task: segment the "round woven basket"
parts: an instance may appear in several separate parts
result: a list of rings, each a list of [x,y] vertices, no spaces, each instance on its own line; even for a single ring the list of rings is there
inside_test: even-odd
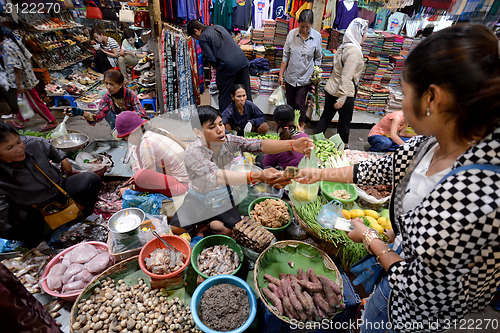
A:
[[[293,203],[291,203],[293,213],[296,220],[299,224],[306,232],[308,234],[312,237],[318,248],[322,250],[332,257],[337,257],[342,258],[342,249],[336,245],[328,241],[321,239],[319,235],[305,222],[304,222],[295,209]]]
[[[273,313],[276,317],[289,324],[292,324],[292,321],[287,317],[283,315],[280,315],[274,306],[268,302],[266,297],[262,294],[261,289],[258,282],[258,277],[259,271],[261,264],[260,262],[262,258],[271,248],[276,247],[281,249],[289,245],[294,246],[300,244],[304,244],[313,248],[317,250],[320,254],[323,260],[325,267],[332,270],[336,273],[336,279],[334,280],[339,286],[341,290],[341,299],[343,299],[343,281],[340,272],[331,258],[322,250],[314,246],[304,242],[292,240],[286,240],[277,242],[271,245],[265,250],[261,253],[257,260],[255,264],[254,273],[254,282],[257,293],[263,303],[269,311]],[[326,318],[331,320],[337,313],[336,311],[330,318]]]

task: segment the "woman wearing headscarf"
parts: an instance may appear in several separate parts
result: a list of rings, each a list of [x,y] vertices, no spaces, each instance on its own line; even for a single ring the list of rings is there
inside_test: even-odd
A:
[[[343,38],[343,42],[335,54],[334,61],[334,69],[325,87],[325,107],[317,126],[315,130],[315,134],[322,133],[326,131],[336,113],[339,112],[338,132],[344,143],[347,144],[349,140],[350,124],[352,118],[354,107],[354,101],[357,90],[357,85],[359,81],[364,67],[364,63],[361,45],[364,41],[368,26],[368,21],[360,18],[355,18],[349,25]]]

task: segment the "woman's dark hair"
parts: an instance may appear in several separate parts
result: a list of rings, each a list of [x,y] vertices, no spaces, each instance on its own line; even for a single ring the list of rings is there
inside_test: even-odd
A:
[[[306,9],[302,11],[299,16],[298,23],[306,22],[311,24],[311,26],[314,22],[314,16],[313,11],[309,9]]]
[[[121,84],[124,82],[124,78],[120,71],[112,69],[111,69],[104,72],[104,79],[108,79],[112,81],[117,84]]]
[[[289,105],[281,105],[276,107],[273,113],[273,118],[277,124],[277,131],[279,132],[280,140],[290,140],[292,137],[292,133],[295,133],[297,131],[295,123],[295,112],[293,108]]]
[[[237,90],[241,89],[245,90],[246,93],[246,91],[245,86],[242,84],[238,84],[240,83],[236,84],[232,87],[231,92],[231,96],[235,96]]]
[[[123,38],[126,39],[132,38],[133,37],[135,38],[136,36],[134,31],[130,29],[126,29],[123,34]]]
[[[187,32],[188,36],[193,36],[195,33],[195,29],[199,30],[203,30],[204,27],[205,29],[205,25],[199,21],[197,20],[192,20],[188,22],[187,27]]]
[[[458,24],[433,34],[421,42],[409,55],[404,65],[403,79],[415,89],[415,105],[420,106],[419,100],[432,84],[445,88],[452,94],[454,101],[453,105],[446,111],[450,119],[456,121],[457,127],[457,133],[463,134],[463,139],[469,140],[476,136],[483,136],[491,132],[500,123],[500,74],[499,41],[492,32],[486,26],[478,24]],[[416,114],[417,117],[424,117],[424,114]]]
[[[191,124],[193,129],[197,129],[201,130],[203,125],[207,122],[213,123],[217,118],[221,116],[221,114],[218,110],[211,106],[205,105],[201,106],[199,106],[198,105],[196,114],[191,117]]]
[[[20,43],[14,34],[7,28],[2,25],[0,25],[0,40],[3,40],[4,38],[8,38],[12,40],[17,46],[23,54],[25,58],[29,60],[30,57],[25,53],[25,47],[20,44]]]
[[[4,123],[0,123],[0,143],[5,143],[9,135],[13,135],[17,136],[19,135],[14,128]]]
[[[422,31],[421,34],[423,37],[427,37],[431,35],[432,34],[434,30],[434,26],[429,26],[425,27]]]
[[[91,29],[90,36],[92,38],[94,38],[94,34],[100,35],[104,35],[104,31],[101,27],[97,26],[95,26]]]

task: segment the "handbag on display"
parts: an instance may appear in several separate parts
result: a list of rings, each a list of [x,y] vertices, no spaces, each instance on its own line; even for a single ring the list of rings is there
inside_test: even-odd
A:
[[[134,25],[137,27],[149,29],[151,25],[150,24],[150,20],[149,11],[145,10],[138,10],[135,12],[134,21]]]
[[[134,11],[130,9],[130,7],[125,4],[122,4],[119,13],[119,21],[122,22],[130,23],[134,23]]]
[[[116,21],[118,20],[118,13],[114,6],[115,4],[111,1],[107,1],[106,0],[105,5],[102,9],[103,20]]]
[[[103,14],[101,10],[96,4],[94,1],[88,1],[87,9],[86,10],[86,14],[87,18],[94,19],[103,19]]]
[[[51,229],[55,229],[60,226],[68,222],[72,221],[78,217],[82,215],[82,207],[71,198],[66,191],[65,191],[59,186],[42,171],[40,167],[33,163],[36,169],[42,173],[64,196],[65,200],[64,202],[52,201],[48,203],[41,205],[35,205],[41,212],[44,217],[44,219]]]

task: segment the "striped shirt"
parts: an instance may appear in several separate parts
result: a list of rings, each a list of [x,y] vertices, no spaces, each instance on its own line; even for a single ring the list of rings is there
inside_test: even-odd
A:
[[[111,37],[107,37],[107,42],[106,44],[102,43],[100,43],[103,50],[107,52],[113,53],[113,49],[118,49],[118,51],[120,50],[120,46],[119,45],[115,39]],[[118,57],[115,58],[108,55],[107,57],[112,67],[116,67],[119,66],[118,59]]]
[[[110,93],[106,92],[100,102],[98,112],[96,113],[96,117],[94,121],[87,121],[90,125],[94,125],[104,119],[109,112],[113,112],[117,115],[123,111],[132,111],[139,115],[142,119],[149,119],[149,117],[144,109],[141,104],[135,92],[128,88],[124,88],[124,97],[123,95],[124,104],[122,108],[114,103]]]
[[[139,169],[145,169],[152,170],[163,173],[165,168],[165,174],[172,176],[182,183],[188,183],[189,180],[184,163],[184,149],[176,142],[164,135],[150,131],[146,131],[139,146],[138,151],[134,150],[136,163],[132,163],[132,168],[135,173]]]
[[[226,140],[217,156],[213,150],[206,147],[199,139],[194,142],[186,149],[185,158],[184,157],[187,172],[189,177],[189,188],[197,192],[205,194],[210,191],[218,189],[224,186],[217,183],[217,172],[221,169],[229,169],[236,153],[241,151],[254,152],[261,152],[261,139],[247,139],[239,136],[227,135]]]

